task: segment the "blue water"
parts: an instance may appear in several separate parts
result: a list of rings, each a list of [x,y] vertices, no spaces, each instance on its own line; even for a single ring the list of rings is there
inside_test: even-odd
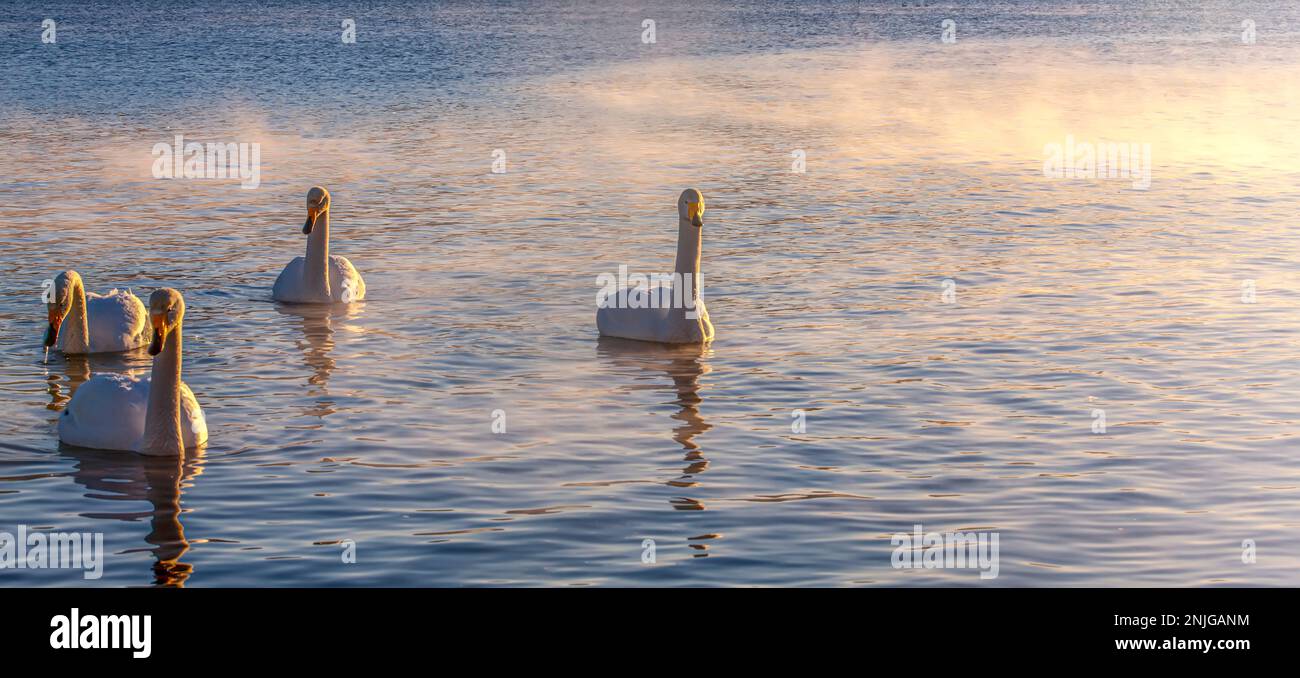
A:
[[[0,585],[314,586],[319,585],[1300,585],[1297,344],[1300,6],[1261,2],[1034,2],[461,3],[227,2],[4,3],[0,13],[0,419],[0,529],[102,532],[107,553],[102,580],[70,570],[0,570]],[[185,293],[185,379],[206,411],[211,442],[178,462],[60,446],[54,422],[75,388],[94,372],[147,372],[147,354],[43,359],[41,282],[75,268],[93,292],[173,286]],[[702,283],[718,338],[707,349],[668,349],[598,340],[594,324],[597,277],[624,264],[649,274],[672,266],[677,193],[694,185],[707,197]],[[302,249],[303,197],[315,183],[332,191],[332,253],[348,256],[367,279],[367,301],[332,311],[279,306],[269,299],[274,276]],[[151,149],[179,134],[198,142],[259,142],[262,183],[153,179]],[[907,570],[891,567],[891,535],[924,530],[998,533],[1000,576],[986,581],[970,569]],[[1044,147],[1071,138],[1150,144],[1152,184],[1044,177]],[[41,43],[42,19],[56,19],[57,41]],[[355,19],[356,44],[341,42],[343,19]],[[955,21],[957,42],[941,42],[942,20]],[[655,20],[656,42],[642,43],[643,20]],[[1253,45],[1241,41],[1245,18],[1257,27]],[[356,545],[356,563],[341,558],[345,539]],[[491,172],[499,148],[508,171]]]

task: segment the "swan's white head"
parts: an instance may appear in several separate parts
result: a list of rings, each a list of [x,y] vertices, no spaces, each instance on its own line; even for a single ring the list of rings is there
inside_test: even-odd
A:
[[[303,233],[307,235],[311,233],[318,217],[322,214],[328,212],[330,205],[330,194],[325,188],[318,186],[314,186],[309,191],[306,198],[308,216],[303,228]]]
[[[679,218],[686,221],[698,228],[703,226],[703,217],[705,210],[705,203],[702,195],[697,189],[691,188],[682,192],[678,201]]]
[[[81,277],[74,271],[69,270],[61,273],[55,278],[52,293],[53,300],[47,303],[47,310],[48,326],[44,342],[45,347],[51,347],[56,343],[62,322],[71,311],[73,290],[81,284]]]
[[[151,356],[157,356],[162,350],[168,333],[175,330],[180,324],[183,316],[185,307],[182,295],[177,290],[170,288],[161,288],[151,294],[149,302],[149,310],[153,332],[153,337],[148,351]]]

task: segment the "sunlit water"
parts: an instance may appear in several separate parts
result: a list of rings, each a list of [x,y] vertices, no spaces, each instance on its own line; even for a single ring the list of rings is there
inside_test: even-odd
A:
[[[0,528],[103,532],[108,555],[102,580],[84,583],[77,571],[0,570],[0,584],[213,585],[1300,585],[1300,528],[1297,207],[1300,202],[1300,7],[1290,3],[1045,3],[587,4],[264,3],[174,8],[163,2],[4,4],[0,20]],[[184,463],[60,446],[54,422],[76,387],[94,372],[148,371],[147,354],[42,359],[41,281],[75,268],[91,289],[176,287],[185,294],[185,378],[205,408],[212,441]],[[623,265],[649,274],[672,267],[676,194],[691,185],[707,196],[703,284],[718,339],[704,351],[598,340],[593,319],[598,275]],[[364,273],[370,298],[345,310],[275,305],[269,288],[283,265],[303,251],[304,196],[313,183],[332,190],[332,248]],[[153,180],[151,148],[179,133],[191,140],[261,143],[261,187],[243,191],[234,180]],[[894,570],[890,535],[924,529],[998,532],[1001,576],[985,582],[972,570]],[[1056,180],[1043,177],[1044,146],[1067,138],[1151,143],[1154,165],[1148,191],[1123,180]],[[341,44],[341,19],[357,19],[357,44]],[[39,42],[45,17],[58,20],[56,44]],[[942,19],[956,20],[958,43],[940,42]],[[1258,42],[1242,45],[1242,19],[1256,22]],[[644,18],[656,19],[657,42],[641,43]],[[493,150],[506,151],[507,173],[492,174]],[[356,542],[356,564],[341,562],[343,540]],[[1258,561],[1242,563],[1243,540],[1255,540]],[[793,150],[806,153],[807,173],[792,173]],[[643,539],[655,539],[656,563],[643,563]],[[493,433],[494,410],[504,412],[506,432]]]

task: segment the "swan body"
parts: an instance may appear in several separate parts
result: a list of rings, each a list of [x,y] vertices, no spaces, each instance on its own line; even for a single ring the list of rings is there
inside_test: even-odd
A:
[[[351,262],[343,256],[331,255],[326,270],[329,282],[329,293],[328,302],[333,303],[347,303],[363,299],[365,295],[365,283]],[[276,301],[291,303],[319,303],[323,296],[303,279],[306,257],[295,257],[286,265],[274,284],[272,295]]]
[[[97,374],[78,387],[72,400],[64,410],[58,421],[58,436],[63,442],[80,447],[109,450],[140,451],[144,436],[152,378],[139,379],[118,374]],[[182,439],[184,448],[193,448],[205,443],[209,435],[202,410],[188,385],[181,382],[180,387],[180,415]]]
[[[599,333],[606,336],[670,344],[702,344],[712,341],[715,333],[700,291],[700,264],[704,206],[704,199],[697,189],[686,189],[678,199],[679,223],[677,254],[672,282],[623,290],[616,295],[608,295],[599,304],[596,321]],[[675,294],[674,285],[682,285],[683,289]]]
[[[130,291],[114,289],[103,295],[86,292],[80,276],[74,271],[67,271],[56,277],[53,291],[54,301],[48,304],[50,328],[46,338],[46,345],[66,354],[108,353],[128,351],[145,346],[150,341],[146,310],[140,299]]]
[[[62,442],[80,447],[137,452],[154,456],[176,456],[184,454],[184,450],[204,444],[208,438],[205,418],[191,390],[182,380],[182,323],[184,303],[180,293],[171,289],[159,289],[151,295],[149,313],[152,330],[152,339],[148,351],[154,357],[150,378],[143,380],[121,375],[97,375],[80,386],[59,418],[58,435]]]
[[[364,299],[366,291],[364,280],[349,260],[340,256],[331,256],[329,252],[329,222],[330,194],[323,187],[312,187],[307,196],[308,217],[302,232],[308,236],[306,255],[292,260],[283,270],[273,286],[272,296],[276,301],[292,303],[348,303]]]
[[[715,333],[702,297],[696,297],[693,309],[664,307],[651,308],[651,300],[658,304],[660,299],[673,299],[672,285],[656,285],[649,288],[627,289],[627,307],[606,306],[597,309],[597,327],[601,335],[669,344],[697,344],[711,342]],[[696,318],[687,317],[691,310],[695,312]]]

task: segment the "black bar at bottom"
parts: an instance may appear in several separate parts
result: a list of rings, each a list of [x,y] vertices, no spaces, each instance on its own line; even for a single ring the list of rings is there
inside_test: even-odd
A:
[[[819,661],[841,655],[863,658],[894,656],[912,662],[985,660],[1040,656],[1064,663],[1102,661],[1109,663],[1229,661],[1239,666],[1258,660],[1283,659],[1293,643],[1296,589],[997,589],[724,590],[240,589],[143,590],[20,589],[3,591],[0,644],[6,655],[39,660],[43,666],[88,662],[152,666],[175,662],[203,664],[205,657],[256,663],[269,656],[299,665],[365,663],[382,653],[385,662],[428,660],[431,656],[487,649],[489,661],[560,659],[561,654],[621,648],[632,662],[698,652],[707,657],[727,645],[752,661],[775,655]],[[74,615],[84,640],[112,644],[112,634],[120,629],[119,648],[72,648],[69,636]],[[143,646],[144,614],[149,616],[148,649]]]

